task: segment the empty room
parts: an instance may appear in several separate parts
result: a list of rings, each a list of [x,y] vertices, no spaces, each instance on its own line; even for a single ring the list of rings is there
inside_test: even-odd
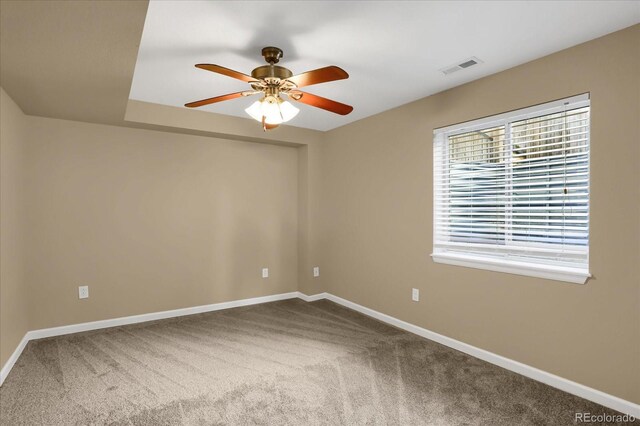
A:
[[[340,1],[0,0],[0,425],[502,425],[640,424],[640,1]]]

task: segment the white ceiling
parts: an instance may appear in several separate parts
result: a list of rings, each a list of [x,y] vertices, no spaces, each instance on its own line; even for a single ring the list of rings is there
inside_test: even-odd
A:
[[[282,1],[152,1],[149,5],[140,46],[130,95],[131,99],[179,107],[187,102],[248,89],[247,83],[195,68],[195,63],[214,63],[248,74],[253,68],[265,64],[260,52],[262,47],[272,45],[284,49],[284,56],[280,63],[295,74],[329,65],[337,65],[351,74],[349,79],[307,87],[306,91],[355,106],[349,116],[341,116],[297,103],[301,111],[290,125],[319,130],[329,130],[464,83],[495,73],[640,22],[640,1]],[[200,108],[215,113],[247,117],[244,111],[255,99],[240,98]],[[480,58],[485,63],[448,75],[441,74],[440,69],[457,63],[472,56]]]

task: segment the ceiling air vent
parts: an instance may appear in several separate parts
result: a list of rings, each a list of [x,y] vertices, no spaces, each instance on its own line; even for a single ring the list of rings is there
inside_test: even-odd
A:
[[[478,64],[484,62],[476,57],[472,57],[467,59],[455,65],[453,65],[440,69],[440,71],[447,75],[463,69],[465,69]]]

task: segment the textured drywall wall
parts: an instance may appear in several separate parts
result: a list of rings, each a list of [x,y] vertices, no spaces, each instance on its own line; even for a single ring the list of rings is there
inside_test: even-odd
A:
[[[28,205],[26,243],[28,249],[26,278],[29,282],[31,327],[36,329],[288,292],[297,290],[298,155],[295,148],[36,117],[27,117],[29,132],[26,174]],[[78,300],[79,285],[89,285],[90,299]],[[269,279],[261,279],[261,267],[269,267]]]

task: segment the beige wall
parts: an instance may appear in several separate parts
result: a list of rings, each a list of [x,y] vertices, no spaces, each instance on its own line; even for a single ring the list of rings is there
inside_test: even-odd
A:
[[[640,399],[640,133],[637,125],[640,120],[640,25],[334,130],[329,133],[320,155],[322,171],[320,229],[320,261],[329,292],[428,329],[637,403]],[[590,91],[592,95],[591,162],[591,252],[590,269],[594,277],[585,285],[580,285],[432,263],[429,256],[432,249],[432,133],[435,128]],[[421,290],[421,302],[413,303],[410,298],[412,286]]]
[[[0,87],[0,367],[2,367],[14,351],[29,328],[27,304],[27,291],[24,278],[24,248],[23,241],[24,219],[23,202],[24,192],[23,177],[25,138],[25,116],[9,96]]]
[[[293,291],[297,290],[297,152],[294,148],[44,118],[28,117],[29,134],[27,175],[28,207],[26,235],[31,328],[35,329],[200,305]],[[90,299],[78,300],[78,285],[89,285]],[[270,278],[261,279],[262,266],[270,268]]]

